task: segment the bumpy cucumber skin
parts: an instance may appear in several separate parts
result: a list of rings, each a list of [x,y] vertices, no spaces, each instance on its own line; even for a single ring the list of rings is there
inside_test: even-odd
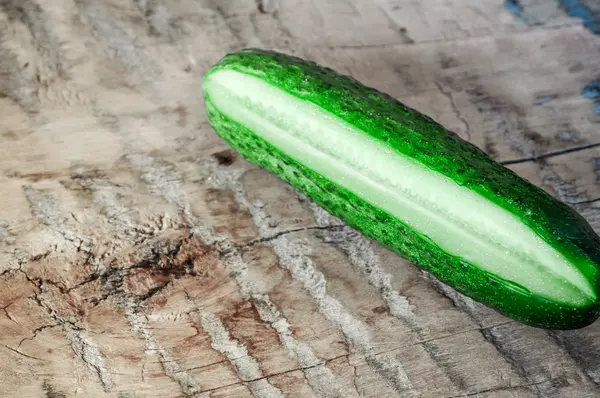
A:
[[[339,117],[398,153],[415,160],[432,170],[444,174],[463,187],[469,189],[512,213],[550,245],[575,264],[600,297],[600,239],[585,219],[571,208],[491,159],[482,151],[421,113],[402,104],[390,96],[312,62],[276,52],[254,49],[247,49],[226,56],[206,73],[205,78],[216,71],[226,69],[257,77],[302,100],[310,102]],[[223,114],[214,105],[205,89],[204,98],[209,121],[218,135],[248,160],[273,173],[312,199],[322,207],[368,237],[381,243],[460,292],[512,318],[536,327],[555,329],[577,329],[593,323],[599,316],[600,304],[598,300],[582,307],[575,307],[543,298],[446,253],[427,237],[413,230],[386,212],[369,204],[356,195],[291,158],[248,129]]]

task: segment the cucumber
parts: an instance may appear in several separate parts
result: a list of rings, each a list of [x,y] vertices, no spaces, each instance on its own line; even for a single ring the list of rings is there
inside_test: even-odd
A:
[[[491,159],[484,152],[426,116],[387,95],[316,63],[273,51],[248,49],[225,56],[204,75],[203,92],[208,119],[215,132],[246,159],[273,173],[312,199],[322,207],[368,237],[380,243],[460,292],[520,322],[541,328],[576,329],[592,324],[599,315],[600,240],[586,220],[571,208]]]

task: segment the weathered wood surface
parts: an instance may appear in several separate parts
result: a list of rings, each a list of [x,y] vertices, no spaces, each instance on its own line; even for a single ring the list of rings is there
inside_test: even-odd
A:
[[[420,1],[304,0],[0,0],[0,396],[235,397],[319,396],[526,397],[591,397],[600,395],[600,322],[579,331],[550,332],[521,325],[467,299],[428,277],[410,264],[344,226],[271,175],[233,155],[208,127],[200,95],[202,74],[226,52],[248,46],[272,48],[316,60],[384,90],[450,127],[552,194],[573,205],[600,231],[599,170],[600,117],[580,90],[600,73],[600,38],[552,1],[521,1],[522,10],[512,13],[498,0]]]

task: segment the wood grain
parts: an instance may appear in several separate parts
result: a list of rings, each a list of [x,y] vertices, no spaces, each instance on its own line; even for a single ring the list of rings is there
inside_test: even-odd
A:
[[[435,118],[526,178],[577,209],[600,232],[600,117],[580,90],[600,74],[600,39],[556,3],[534,0],[520,1],[521,12],[511,13],[500,1],[294,0],[0,0],[0,396],[215,397],[385,397],[592,397],[600,395],[600,325],[563,333],[526,327],[474,302],[429,277],[404,260],[352,230],[270,174],[239,158],[208,126],[201,96],[202,75],[225,53],[249,46],[270,48],[309,58],[348,74]]]

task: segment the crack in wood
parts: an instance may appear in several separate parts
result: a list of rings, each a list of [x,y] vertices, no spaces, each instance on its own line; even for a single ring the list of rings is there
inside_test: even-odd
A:
[[[453,97],[450,91],[445,90],[441,83],[436,80],[434,83],[438,89],[448,100],[456,117],[460,120],[464,127],[466,137],[464,138],[468,141],[472,140],[470,128],[468,121],[464,117],[457,106]]]
[[[47,329],[56,327],[62,325],[59,323],[55,323],[57,324],[45,325],[41,326],[33,330],[33,335],[30,337],[26,337],[22,339],[21,340],[17,345],[17,349],[20,349],[21,345],[26,341],[31,341],[35,339],[40,332]]]
[[[509,165],[519,164],[529,162],[536,162],[540,160],[577,152],[583,151],[589,149],[600,147],[600,143],[592,143],[588,144],[582,145],[575,147],[566,149],[547,153],[535,156],[530,156],[518,159],[516,159],[501,161],[499,163],[506,166]]]
[[[446,398],[457,398],[476,397],[482,394],[497,392],[514,391],[520,389],[529,389],[532,387],[536,387],[543,384],[547,383],[551,383],[554,379],[543,380],[543,381],[521,384],[513,386],[506,386],[490,388],[469,393],[465,394],[450,396]]]
[[[42,359],[37,357],[26,354],[17,349],[11,347],[7,345],[5,345],[5,348],[9,349],[9,350],[22,356],[27,358],[36,360],[41,361],[46,361]]]
[[[30,277],[26,271],[22,269],[20,270],[25,277],[37,287],[38,291],[34,293],[33,298],[41,308],[43,308],[53,320],[57,322],[57,326],[62,326],[66,336],[70,343],[71,349],[76,356],[91,369],[96,373],[104,391],[109,393],[114,386],[114,380],[112,377],[113,372],[108,369],[98,348],[87,335],[88,331],[83,327],[76,324],[76,322],[63,318],[48,304],[39,295],[45,291],[43,286],[44,282],[42,279]]]
[[[292,234],[299,232],[308,231],[331,230],[338,230],[343,228],[343,226],[335,225],[328,226],[314,226],[304,227],[280,231],[268,236],[257,238],[251,241],[237,246],[240,248],[245,248],[253,246],[259,244],[271,241],[285,235]]]
[[[367,49],[388,49],[403,48],[407,44],[403,42],[401,43],[395,42],[383,43],[347,44],[323,45],[308,45],[304,48],[311,49],[352,49],[356,50]],[[414,47],[428,47],[441,44],[448,45],[460,43],[481,42],[491,37],[483,34],[483,36],[455,37],[418,40],[410,45]],[[581,26],[576,23],[561,23],[553,25],[544,25],[537,28],[541,31],[566,30],[572,28],[577,29]],[[531,36],[531,32],[525,31],[512,31],[514,32],[498,34],[493,37],[498,40],[515,37]]]

